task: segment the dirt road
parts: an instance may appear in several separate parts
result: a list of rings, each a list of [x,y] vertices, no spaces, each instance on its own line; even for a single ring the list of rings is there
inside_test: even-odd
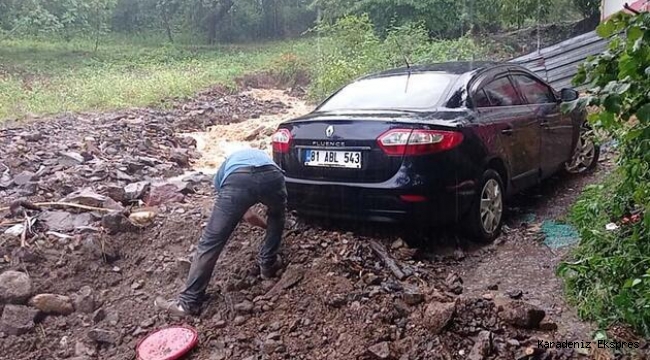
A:
[[[213,172],[229,149],[244,146],[268,147],[268,136],[281,119],[309,110],[308,105],[279,91],[251,91],[227,96],[217,88],[190,99],[173,101],[170,110],[137,109],[105,114],[70,114],[43,121],[0,130],[0,207],[18,199],[71,202],[116,211],[45,207],[39,211],[17,207],[0,222],[0,276],[12,280],[0,285],[0,298],[4,308],[0,324],[0,359],[134,359],[136,343],[151,330],[179,322],[155,311],[152,300],[159,295],[172,297],[180,290],[188,269],[188,259],[211,207],[211,177],[193,171]],[[252,271],[262,232],[240,224],[220,259],[210,288],[211,298],[198,318],[185,321],[199,330],[200,340],[190,359],[519,359],[531,351],[531,359],[566,359],[579,357],[579,351],[537,349],[537,339],[589,341],[591,325],[579,322],[561,297],[561,285],[552,271],[566,249],[550,249],[539,241],[538,223],[560,217],[585,184],[595,181],[608,169],[605,165],[594,176],[552,179],[541,188],[516,199],[508,216],[508,231],[493,246],[479,247],[456,239],[451,231],[426,235],[433,242],[428,250],[411,249],[404,243],[401,229],[380,226],[307,222],[290,217],[282,254],[288,265],[278,281],[262,281]],[[155,213],[156,217],[129,221],[126,216],[140,207]],[[380,255],[382,249],[406,276],[397,278]]]

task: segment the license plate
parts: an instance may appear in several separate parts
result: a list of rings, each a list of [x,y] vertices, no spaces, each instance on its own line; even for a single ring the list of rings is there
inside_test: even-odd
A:
[[[312,150],[305,150],[304,164],[305,166],[326,167],[337,167],[357,169],[361,169],[362,157],[361,152],[347,151]]]

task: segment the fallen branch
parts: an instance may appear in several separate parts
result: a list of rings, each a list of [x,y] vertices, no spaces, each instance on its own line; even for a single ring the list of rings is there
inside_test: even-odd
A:
[[[398,265],[396,261],[390,256],[383,245],[378,242],[374,240],[370,240],[369,244],[372,250],[381,258],[384,263],[391,271],[395,277],[399,280],[404,280],[407,276]]]
[[[112,209],[88,206],[74,203],[57,202],[44,202],[40,203],[26,203],[36,207],[58,207],[56,206],[76,208],[91,211],[99,211],[109,213],[117,210]],[[0,212],[6,211],[12,209],[12,205],[8,207],[4,207],[0,208]]]

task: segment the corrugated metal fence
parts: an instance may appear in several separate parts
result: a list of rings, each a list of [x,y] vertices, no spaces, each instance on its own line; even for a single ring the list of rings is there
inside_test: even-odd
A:
[[[521,64],[529,69],[545,80],[558,90],[567,87],[572,87],[571,80],[577,72],[578,66],[589,56],[598,54],[603,52],[606,48],[608,41],[600,37],[593,31],[557,44],[511,60],[509,61]]]

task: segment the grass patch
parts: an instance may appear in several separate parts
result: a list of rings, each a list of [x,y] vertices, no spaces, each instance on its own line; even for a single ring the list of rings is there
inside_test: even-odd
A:
[[[579,230],[581,237],[580,243],[574,250],[571,259],[560,266],[558,272],[564,279],[569,300],[577,307],[579,315],[584,319],[596,321],[604,328],[616,323],[627,323],[644,338],[650,336],[650,229],[647,218],[643,218],[637,223],[622,223],[621,219],[626,216],[626,209],[629,203],[627,198],[616,194],[621,182],[621,174],[613,173],[604,183],[587,187],[570,212],[570,220]],[[609,231],[604,227],[613,221],[621,227],[614,231]]]
[[[55,42],[40,40],[16,40],[4,41],[0,50],[0,120],[10,118],[21,118],[31,115],[53,114],[68,111],[102,110],[154,104],[162,98],[190,95],[210,85],[219,84],[227,85],[234,84],[234,79],[246,73],[265,70],[268,65],[285,53],[306,54],[310,47],[309,40],[236,46],[148,45],[138,39],[131,43],[115,38],[101,45],[97,52],[93,52],[93,42],[80,40]]]

